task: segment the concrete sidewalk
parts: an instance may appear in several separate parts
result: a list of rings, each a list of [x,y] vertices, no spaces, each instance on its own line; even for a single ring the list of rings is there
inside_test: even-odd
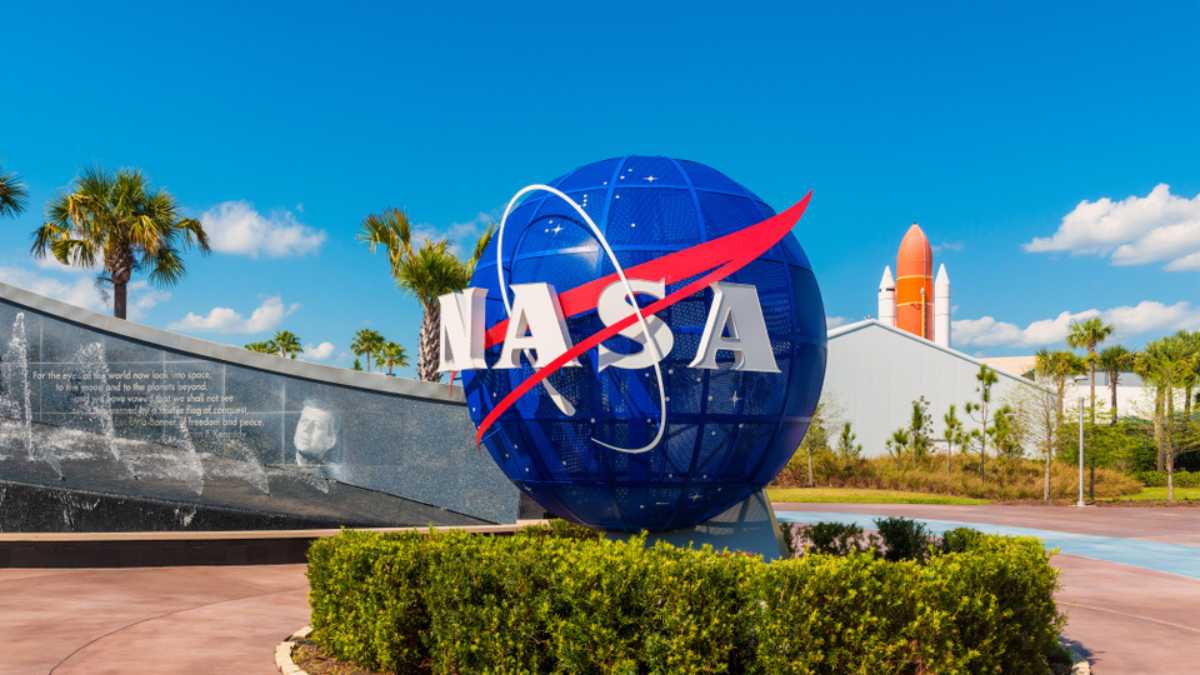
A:
[[[57,570],[0,569],[0,635],[4,635],[4,647],[0,657],[0,673],[158,674],[171,673],[274,673],[273,646],[297,628],[308,624],[307,587],[303,565],[140,568]]]

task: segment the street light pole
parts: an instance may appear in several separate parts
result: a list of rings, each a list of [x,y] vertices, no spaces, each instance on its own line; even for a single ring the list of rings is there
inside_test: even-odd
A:
[[[1079,433],[1078,452],[1079,456],[1078,477],[1078,499],[1075,506],[1082,507],[1086,506],[1084,499],[1084,407],[1085,399],[1081,396],[1079,399]]]

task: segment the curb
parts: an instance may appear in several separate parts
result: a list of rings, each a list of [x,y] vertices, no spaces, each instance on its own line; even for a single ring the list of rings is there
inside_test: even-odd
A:
[[[292,651],[298,642],[307,638],[312,632],[312,626],[306,626],[296,631],[285,640],[277,645],[275,651],[275,662],[278,672],[284,675],[309,675],[306,671],[296,665],[291,656]],[[1075,647],[1069,647],[1072,659],[1071,675],[1091,675],[1092,671],[1087,657]]]
[[[308,673],[295,664],[291,655],[293,649],[299,641],[304,640],[312,631],[311,626],[306,626],[295,632],[282,642],[277,645],[275,651],[275,664],[278,672],[284,675],[308,675]]]

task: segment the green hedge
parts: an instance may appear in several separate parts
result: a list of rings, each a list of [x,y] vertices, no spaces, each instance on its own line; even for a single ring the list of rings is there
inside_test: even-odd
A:
[[[932,555],[927,563],[891,562],[864,553],[845,556],[810,555],[768,564],[750,556],[677,548],[661,543],[649,548],[641,538],[618,542],[584,536],[421,534],[380,535],[349,531],[314,543],[308,557],[314,639],[333,655],[368,668],[396,672],[603,672],[632,673],[705,672],[808,673],[879,672],[1048,672],[1048,660],[1056,654],[1061,621],[1052,598],[1057,576],[1038,540],[981,536],[967,551]]]
[[[1168,475],[1165,471],[1143,471],[1135,474],[1136,478],[1148,487],[1166,487]],[[1176,487],[1200,487],[1200,471],[1186,471],[1176,470],[1173,476],[1173,482]]]

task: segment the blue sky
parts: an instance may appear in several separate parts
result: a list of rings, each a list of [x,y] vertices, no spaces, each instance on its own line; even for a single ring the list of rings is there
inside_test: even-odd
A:
[[[426,229],[467,241],[517,188],[607,156],[662,153],[712,164],[781,209],[812,188],[813,205],[795,232],[815,265],[830,316],[854,321],[874,312],[876,284],[910,221],[921,222],[953,278],[957,346],[974,353],[1023,353],[1056,341],[1069,318],[1094,310],[1118,324],[1122,340],[1132,345],[1176,328],[1200,326],[1200,61],[1194,53],[1200,5],[997,3],[920,4],[781,3],[774,7],[653,3],[457,4],[383,8],[374,3],[212,3],[186,6],[7,4],[0,28],[0,167],[21,174],[32,195],[26,214],[0,222],[0,278],[83,304],[98,304],[89,276],[36,266],[28,257],[29,232],[39,224],[44,206],[86,166],[136,166],[224,233],[223,253],[188,258],[189,276],[167,295],[139,287],[130,295],[140,321],[238,345],[286,326],[314,347],[328,341],[326,362],[345,364],[351,333],[368,325],[414,349],[418,310],[353,236],[363,216],[388,206],[402,206]]]

